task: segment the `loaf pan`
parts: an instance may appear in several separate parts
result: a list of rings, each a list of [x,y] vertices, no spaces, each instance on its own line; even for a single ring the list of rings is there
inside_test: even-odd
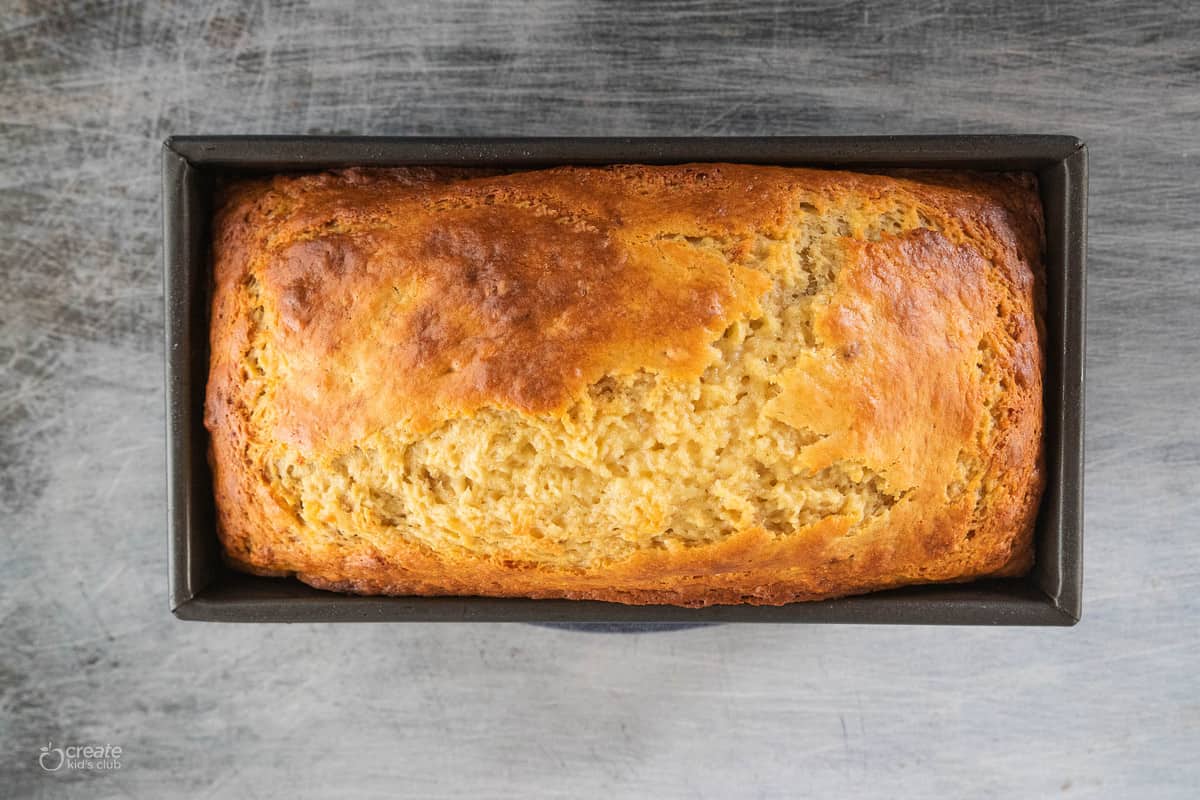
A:
[[[175,136],[163,143],[163,183],[165,254],[167,457],[170,609],[180,619],[253,622],[440,621],[651,624],[655,623],[782,622],[882,624],[1073,625],[1081,612],[1086,208],[1087,166],[1085,145],[1073,137],[1052,135],[974,135],[901,137],[642,138],[570,138],[500,139],[253,136]],[[314,590],[294,579],[254,577],[230,570],[221,560],[202,417],[208,358],[209,242],[214,182],[222,176],[359,166],[436,165],[531,168],[568,164],[675,163],[734,162],[855,169],[936,168],[1036,172],[1045,212],[1047,289],[1045,398],[1047,483],[1036,526],[1036,567],[1026,578],[912,587],[847,598],[774,607],[722,606],[694,609],[667,606],[633,606],[591,601],[475,598],[361,597]]]

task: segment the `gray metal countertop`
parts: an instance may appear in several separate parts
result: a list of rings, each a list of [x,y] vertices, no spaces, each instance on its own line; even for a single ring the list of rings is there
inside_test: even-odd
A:
[[[0,797],[506,797],[685,796],[1194,797],[1200,785],[1200,322],[1200,150],[1200,5],[1185,3],[816,4],[503,2],[208,4],[60,3],[25,0],[0,10],[0,615]],[[175,622],[166,609],[159,143],[171,133],[324,133],[464,135],[609,135],[1053,132],[1085,139],[1091,151],[1085,615],[1076,629],[970,629],[740,626],[624,636],[582,634],[517,625],[229,626]],[[37,757],[47,743],[120,745],[120,770],[40,769]]]

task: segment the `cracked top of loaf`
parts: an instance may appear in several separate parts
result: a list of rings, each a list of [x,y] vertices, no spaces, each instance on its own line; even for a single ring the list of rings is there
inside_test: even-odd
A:
[[[429,168],[364,169],[240,181],[224,188],[214,226],[210,373],[205,406],[220,536],[232,564],[260,574],[292,574],[315,586],[353,592],[586,598],[635,603],[788,603],[918,583],[1021,573],[1031,566],[1033,525],[1042,487],[1041,208],[1031,177],[935,172],[883,175],[731,164],[552,169],[508,174]]]

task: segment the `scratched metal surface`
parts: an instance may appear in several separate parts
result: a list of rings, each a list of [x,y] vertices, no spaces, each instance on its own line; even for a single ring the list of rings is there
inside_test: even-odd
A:
[[[18,797],[343,797],[690,796],[1194,797],[1200,778],[1200,479],[1199,227],[1200,5],[1097,3],[817,3],[804,8],[678,2],[660,6],[555,2],[307,4],[65,5],[27,0],[0,9],[0,796]],[[1092,158],[1085,621],[1073,630],[1025,630],[734,626],[651,635],[600,636],[520,626],[223,626],[174,622],[166,610],[158,143],[170,133],[557,134],[803,134],[807,133],[1070,132],[1090,142]],[[37,753],[47,742],[122,746],[120,771],[40,770]]]

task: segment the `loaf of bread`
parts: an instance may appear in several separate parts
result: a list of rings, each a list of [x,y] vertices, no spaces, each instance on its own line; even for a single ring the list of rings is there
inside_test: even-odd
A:
[[[1032,177],[938,172],[884,175],[729,164],[554,169],[506,174],[423,168],[346,171],[245,180],[224,188],[214,222],[211,354],[206,411],[220,537],[230,563],[257,574],[294,575],[315,587],[366,594],[518,596],[697,606],[720,603],[782,604],[913,584],[1021,574],[1031,566],[1033,525],[1042,487],[1041,209]]]

